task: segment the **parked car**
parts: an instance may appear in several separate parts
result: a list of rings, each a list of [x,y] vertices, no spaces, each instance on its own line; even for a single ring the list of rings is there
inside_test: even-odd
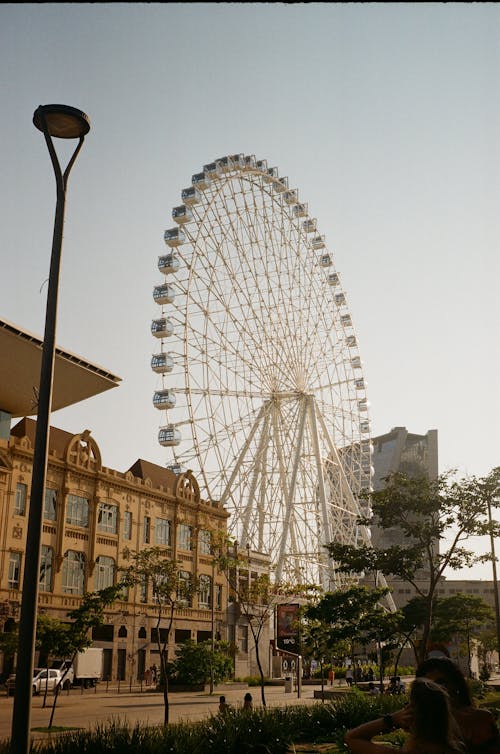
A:
[[[53,692],[57,685],[61,681],[63,674],[62,670],[52,669],[45,669],[35,668],[32,683],[32,692],[34,696],[45,692],[45,690]],[[11,674],[6,682],[7,694],[9,696],[14,694],[16,677],[15,674]],[[67,689],[71,686],[73,679],[73,674],[71,668],[62,682],[63,689]]]
[[[15,685],[16,675],[13,673],[8,676],[8,678],[5,684],[8,696],[13,695],[15,690]],[[34,668],[33,676],[35,677],[41,672],[42,668]]]

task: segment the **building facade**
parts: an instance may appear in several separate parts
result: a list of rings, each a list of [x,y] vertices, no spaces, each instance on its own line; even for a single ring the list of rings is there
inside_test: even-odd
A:
[[[372,460],[374,469],[373,480],[373,490],[381,490],[384,486],[384,478],[393,473],[399,472],[411,477],[426,476],[432,479],[438,477],[438,447],[437,430],[430,430],[424,435],[410,433],[405,427],[396,427],[386,434],[372,438],[373,450]],[[400,529],[396,527],[383,530],[375,525],[371,527],[372,542],[374,547],[382,549],[394,545],[404,545]]]
[[[176,609],[168,656],[173,657],[176,645],[189,638],[199,642],[213,635],[226,639],[228,591],[226,575],[214,568],[210,545],[212,533],[225,538],[228,514],[222,506],[202,500],[197,482],[190,471],[178,476],[167,469],[140,459],[124,473],[103,466],[99,447],[88,430],[75,435],[53,427],[50,431],[48,464],[42,526],[39,592],[39,610],[65,621],[68,611],[78,607],[82,593],[100,589],[115,583],[121,569],[131,565],[131,553],[153,546],[161,546],[179,565],[180,578],[196,577],[199,587],[190,606]],[[11,429],[9,439],[0,439],[0,629],[9,630],[18,620],[21,597],[24,552],[29,508],[36,421],[24,418]],[[111,680],[141,680],[146,669],[159,663],[154,629],[158,615],[148,589],[137,586],[130,589],[126,598],[115,603],[106,613],[104,625],[93,631],[93,646],[103,647],[104,664],[103,675]]]

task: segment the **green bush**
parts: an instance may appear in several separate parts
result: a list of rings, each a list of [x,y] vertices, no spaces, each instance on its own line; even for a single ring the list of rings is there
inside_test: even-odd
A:
[[[37,754],[129,754],[134,751],[143,754],[285,754],[294,743],[306,743],[331,742],[343,748],[343,738],[346,730],[400,708],[407,703],[407,696],[395,697],[391,696],[371,697],[356,689],[328,703],[274,708],[258,708],[252,712],[230,709],[225,715],[215,715],[198,722],[173,724],[166,726],[147,727],[140,725],[133,727],[117,722],[98,726],[90,731],[79,730],[66,733],[50,741],[37,743],[31,750]],[[9,754],[9,747],[0,745],[0,754]]]
[[[216,643],[213,653],[210,641],[197,643],[189,640],[179,645],[176,651],[176,658],[169,666],[169,677],[175,683],[182,685],[202,685],[208,683],[212,670],[214,682],[219,683],[228,679],[231,675],[233,670],[232,661],[228,656],[226,651],[227,647],[225,643]]]

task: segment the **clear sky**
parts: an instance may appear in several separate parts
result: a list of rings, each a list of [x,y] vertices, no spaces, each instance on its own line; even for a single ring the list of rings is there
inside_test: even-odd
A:
[[[1,4],[0,8],[1,123],[0,127],[2,220],[0,224],[1,316],[42,335],[55,200],[54,178],[43,137],[31,123],[37,105],[60,102],[82,108],[91,118],[92,128],[70,178],[60,295],[58,343],[121,376],[120,388],[53,415],[52,423],[74,433],[90,428],[101,449],[105,465],[125,471],[138,457],[162,464],[166,453],[157,443],[158,413],[150,402],[156,382],[148,364],[155,345],[150,334],[150,320],[159,314],[151,290],[159,281],[156,259],[164,251],[163,230],[172,225],[170,213],[193,174],[219,155],[242,152],[266,159],[295,185],[328,242],[346,290],[364,364],[374,435],[401,425],[416,433],[439,430],[440,469],[458,468],[460,474],[483,475],[499,463],[500,402],[498,395],[500,132],[500,5],[492,3],[352,4],[182,4]]]

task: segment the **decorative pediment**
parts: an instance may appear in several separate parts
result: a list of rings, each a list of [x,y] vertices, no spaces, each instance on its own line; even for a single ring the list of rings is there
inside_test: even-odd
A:
[[[102,467],[101,454],[98,446],[94,439],[90,436],[90,430],[85,430],[82,434],[76,435],[72,438],[68,445],[66,452],[66,460],[67,462],[85,469],[89,471],[100,471]]]
[[[200,501],[200,493],[199,486],[191,470],[190,470],[180,475],[177,480],[175,491],[176,497],[192,502],[199,503]]]

